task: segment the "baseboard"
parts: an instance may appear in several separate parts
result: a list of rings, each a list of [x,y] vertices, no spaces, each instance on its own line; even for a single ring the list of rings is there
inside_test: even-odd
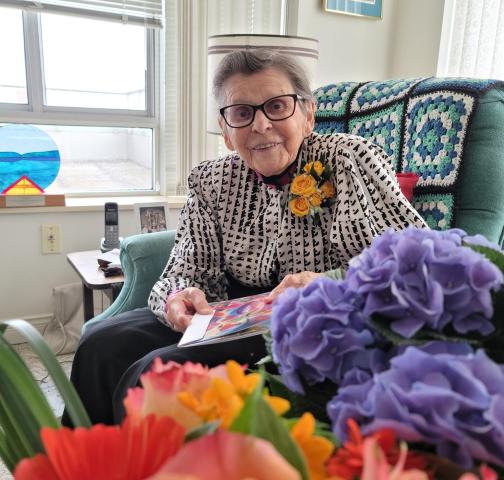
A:
[[[52,314],[46,314],[42,315],[26,316],[22,318],[33,326],[42,334],[47,324],[52,320],[53,316]],[[16,344],[25,343],[26,339],[20,334],[12,328],[7,328],[5,335],[6,340],[11,344]]]

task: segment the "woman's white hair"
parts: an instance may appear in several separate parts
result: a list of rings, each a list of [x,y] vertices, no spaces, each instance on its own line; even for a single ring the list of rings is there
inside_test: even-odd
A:
[[[296,94],[307,100],[312,99],[308,78],[305,71],[295,58],[272,49],[262,48],[252,48],[233,51],[225,56],[218,67],[213,80],[213,93],[216,100],[220,106],[224,106],[224,84],[231,77],[236,74],[251,75],[268,69],[273,68],[281,72],[288,78],[292,85]],[[301,105],[304,110],[303,101]]]

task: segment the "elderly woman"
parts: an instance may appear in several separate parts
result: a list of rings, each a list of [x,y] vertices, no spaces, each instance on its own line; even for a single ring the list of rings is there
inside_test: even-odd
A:
[[[200,362],[212,366],[230,359],[251,365],[266,353],[261,336],[212,345],[179,349],[175,346],[195,313],[210,313],[208,302],[272,290],[271,300],[287,287],[302,287],[322,273],[343,266],[387,228],[402,229],[409,225],[424,226],[423,221],[401,193],[387,157],[379,147],[362,138],[343,134],[314,135],[314,104],[305,73],[292,58],[267,50],[248,50],[232,52],[223,59],[214,80],[214,93],[221,107],[219,121],[226,145],[233,153],[223,158],[203,162],[193,169],[189,179],[190,193],[181,215],[175,245],[163,274],[151,291],[148,308],[126,313],[91,326],[83,337],[76,354],[71,377],[93,421],[108,423],[113,421],[112,399],[115,390],[117,415],[121,417],[121,402],[126,389],[136,383],[140,374],[159,355],[168,360]],[[324,174],[327,178],[322,186],[315,179]]]

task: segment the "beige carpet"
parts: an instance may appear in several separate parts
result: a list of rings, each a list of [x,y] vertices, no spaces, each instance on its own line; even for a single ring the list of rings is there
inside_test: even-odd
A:
[[[49,402],[55,413],[59,418],[62,415],[64,406],[63,402],[57,390],[52,381],[48,376],[46,370],[27,344],[20,344],[14,346],[29,367],[34,377],[39,383]],[[73,354],[65,354],[57,357],[65,372],[69,376],[73,358]],[[10,480],[12,477],[4,465],[0,461],[0,480]]]

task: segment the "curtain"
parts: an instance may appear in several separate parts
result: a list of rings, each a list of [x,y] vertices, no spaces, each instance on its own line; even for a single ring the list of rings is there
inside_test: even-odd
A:
[[[165,0],[165,23],[163,49],[161,53],[163,59],[161,84],[164,90],[164,99],[161,111],[161,156],[164,160],[164,168],[161,172],[161,180],[167,195],[186,195],[188,187],[187,178],[193,166],[206,159],[214,159],[226,152],[221,136],[206,134],[206,101],[207,83],[206,72],[207,50],[207,36],[232,33],[280,34],[284,31],[286,0]]]
[[[440,61],[440,67],[438,75],[467,77],[504,79],[504,0],[446,0],[445,7],[445,18],[443,22],[443,40],[441,46],[440,58],[444,57],[444,62]]]

